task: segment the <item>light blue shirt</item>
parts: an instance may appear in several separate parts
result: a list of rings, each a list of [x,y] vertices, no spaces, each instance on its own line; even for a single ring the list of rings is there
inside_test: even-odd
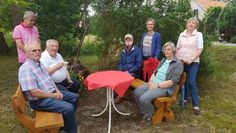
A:
[[[172,60],[168,60],[166,59],[162,66],[159,68],[156,74],[153,79],[153,83],[160,83],[161,82],[166,81],[166,76],[169,65],[171,61]]]

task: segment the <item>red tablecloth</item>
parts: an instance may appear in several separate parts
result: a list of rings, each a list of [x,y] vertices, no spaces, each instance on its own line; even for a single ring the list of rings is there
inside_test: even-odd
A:
[[[84,84],[85,85],[87,86],[88,90],[92,90],[101,88],[106,87],[113,89],[118,95],[122,97],[124,95],[131,83],[134,78],[128,72],[116,71],[101,71],[99,72],[98,72],[91,74],[85,79]]]

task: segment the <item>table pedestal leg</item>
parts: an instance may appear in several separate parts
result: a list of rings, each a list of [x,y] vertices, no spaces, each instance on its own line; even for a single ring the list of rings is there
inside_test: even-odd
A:
[[[107,98],[106,105],[102,112],[101,112],[97,114],[92,114],[92,116],[99,116],[103,114],[106,110],[108,107],[109,105],[109,116],[108,129],[108,133],[110,133],[111,127],[111,106],[113,106],[116,111],[117,112],[122,115],[130,115],[130,113],[124,113],[119,111],[116,107],[114,103],[113,93],[114,93],[112,89],[107,88]]]
[[[99,116],[103,114],[106,110],[108,106],[109,102],[109,90],[111,89],[107,89],[107,96],[106,105],[102,112],[101,112],[97,114],[92,114],[92,116]]]
[[[113,95],[111,95],[111,90],[113,93],[112,89],[107,88],[107,90],[109,93],[109,99],[108,97],[109,103],[108,101],[109,105],[109,116],[108,129],[108,133],[110,133],[111,127],[111,101],[113,101],[112,98],[113,100]]]
[[[112,103],[112,104],[114,108],[116,111],[117,112],[122,115],[130,115],[130,113],[124,113],[119,111],[116,107],[114,103],[113,92],[114,94],[113,90],[111,90],[112,94],[111,95],[112,99],[111,97]]]

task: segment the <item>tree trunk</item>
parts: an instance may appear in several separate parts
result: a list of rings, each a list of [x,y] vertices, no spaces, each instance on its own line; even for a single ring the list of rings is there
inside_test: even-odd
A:
[[[9,51],[9,48],[6,42],[3,32],[0,32],[0,53],[5,53],[6,55]]]

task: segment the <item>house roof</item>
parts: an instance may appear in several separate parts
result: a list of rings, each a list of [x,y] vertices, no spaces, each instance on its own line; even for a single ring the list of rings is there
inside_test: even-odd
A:
[[[204,10],[206,10],[211,7],[225,7],[227,3],[222,1],[212,0],[195,0],[195,2],[199,4]]]

